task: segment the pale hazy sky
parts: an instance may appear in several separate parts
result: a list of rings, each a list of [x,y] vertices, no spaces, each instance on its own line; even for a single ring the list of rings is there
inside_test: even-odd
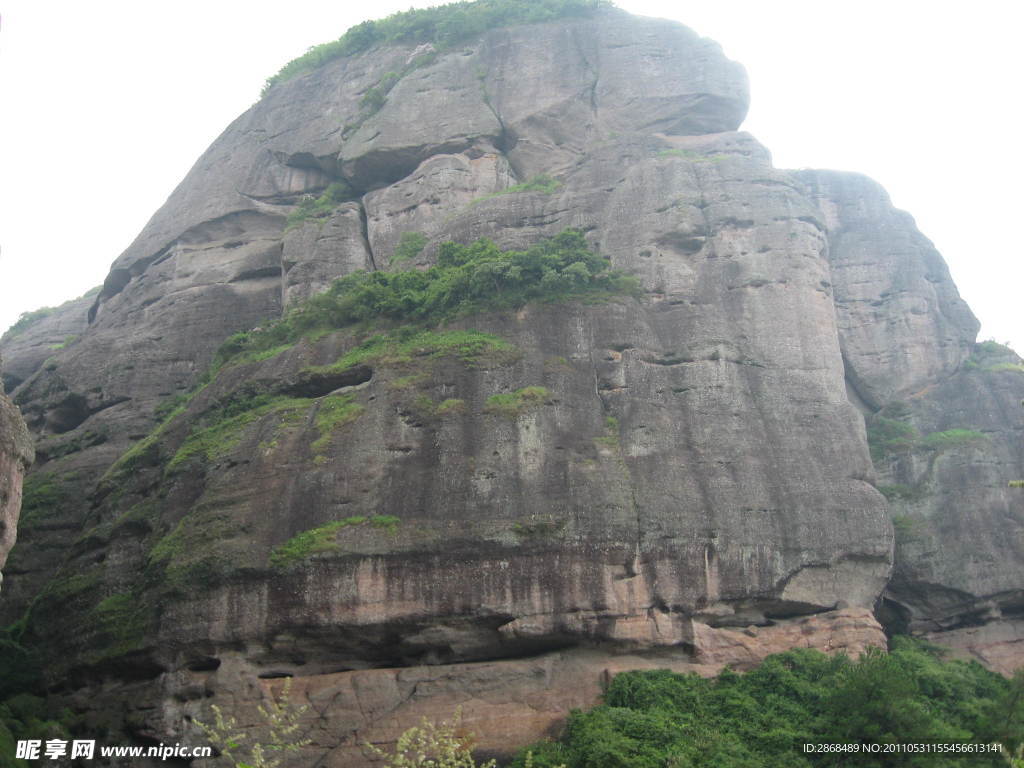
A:
[[[258,97],[263,80],[309,46],[334,39],[353,24],[410,7],[408,0],[375,3],[184,0],[172,3],[13,0],[0,6],[0,331],[22,312],[71,299],[103,281],[108,268],[215,137]],[[753,87],[751,112],[744,126],[771,150],[778,168],[820,167],[863,172],[885,185],[897,206],[909,211],[945,256],[961,292],[982,321],[981,338],[994,337],[1024,352],[1024,317],[1019,308],[1024,289],[1024,260],[1016,226],[1022,219],[1024,160],[1018,147],[1020,79],[1024,65],[1016,3],[982,0],[969,4],[904,0],[815,0],[667,2],[660,0],[618,0],[618,6],[634,13],[677,19],[721,43],[727,55],[745,64]]]

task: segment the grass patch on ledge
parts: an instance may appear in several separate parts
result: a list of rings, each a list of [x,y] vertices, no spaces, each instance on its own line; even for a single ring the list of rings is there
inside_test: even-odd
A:
[[[375,334],[340,357],[330,365],[305,368],[306,373],[327,373],[345,370],[359,364],[376,363],[395,366],[407,364],[420,360],[449,356],[454,357],[469,365],[474,365],[484,361],[507,362],[519,356],[515,347],[497,336],[472,330],[429,331],[406,327],[390,333]],[[399,382],[400,387],[412,381],[414,377],[407,377]]]
[[[337,429],[356,420],[364,411],[363,406],[353,402],[354,395],[350,394],[343,395],[332,395],[325,397],[320,400],[315,419],[315,424],[320,436],[310,445],[316,455],[321,454],[329,445],[333,432]]]
[[[510,393],[497,394],[488,397],[483,412],[510,418],[515,418],[527,411],[542,406],[550,397],[550,392],[545,387],[537,386],[529,386]]]
[[[487,200],[511,194],[530,192],[538,192],[549,195],[555,193],[561,186],[561,182],[545,174],[531,178],[527,181],[507,188],[475,198],[468,204],[472,206]]]
[[[241,440],[246,427],[271,413],[277,413],[287,420],[293,419],[310,408],[311,399],[264,395],[237,401],[217,411],[208,419],[205,427],[194,427],[191,433],[168,463],[167,468],[168,473],[175,472],[192,459],[201,457],[206,461],[211,462],[229,453]]]
[[[269,559],[269,565],[276,570],[286,569],[316,555],[338,551],[340,547],[337,541],[337,534],[344,529],[357,526],[369,525],[375,528],[384,530],[393,535],[397,530],[401,519],[387,515],[375,515],[373,516],[355,516],[336,521],[299,533],[273,551]]]

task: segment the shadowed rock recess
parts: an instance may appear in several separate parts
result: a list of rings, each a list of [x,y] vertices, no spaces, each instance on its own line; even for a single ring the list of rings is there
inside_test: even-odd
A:
[[[101,291],[2,339],[12,393],[38,443],[17,545],[7,564],[0,613],[5,624],[26,617],[22,640],[42,654],[49,688],[92,729],[140,741],[202,742],[190,718],[206,718],[213,702],[254,723],[259,699],[288,675],[308,711],[303,765],[362,765],[364,742],[387,743],[422,716],[446,717],[460,704],[482,750],[500,756],[559,729],[569,708],[593,705],[610,673],[640,666],[709,672],[799,645],[857,653],[895,631],[920,633],[1007,671],[1024,660],[1022,492],[1007,485],[1024,474],[1024,370],[1013,353],[974,343],[978,327],[933,246],[872,181],[849,173],[774,170],[767,150],[738,129],[747,110],[747,76],[716,44],[675,23],[602,10],[585,17],[497,29],[440,50],[396,43],[338,59],[274,86],[216,140],[112,268]],[[261,326],[356,270],[410,269],[435,264],[441,243],[491,238],[502,249],[525,249],[571,228],[584,233],[590,248],[639,280],[640,291],[595,301],[553,301],[463,316],[410,339],[383,321],[319,333],[207,370],[227,336]],[[357,346],[390,331],[391,344]]]

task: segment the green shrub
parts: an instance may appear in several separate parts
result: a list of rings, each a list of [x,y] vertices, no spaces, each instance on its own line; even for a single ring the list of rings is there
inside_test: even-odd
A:
[[[291,702],[291,678],[285,682],[279,697],[271,696],[265,707],[262,703],[256,708],[263,720],[254,727],[241,728],[234,717],[226,716],[216,704],[211,706],[213,722],[193,721],[207,738],[222,760],[234,768],[278,768],[289,754],[298,752],[312,742],[311,738],[299,738],[305,713],[309,710],[309,705],[296,705]]]
[[[985,355],[993,355],[1006,356],[1015,354],[1012,349],[1008,346],[990,339],[976,344],[975,347],[976,352]]]
[[[395,264],[411,261],[423,250],[427,243],[427,239],[422,233],[416,232],[404,232],[401,237],[392,257],[391,262]]]
[[[319,197],[314,198],[310,195],[305,196],[300,202],[297,208],[288,215],[286,222],[286,231],[295,227],[310,219],[319,219],[327,217],[341,203],[353,198],[353,193],[351,189],[344,181],[332,183]]]
[[[382,107],[386,100],[386,96],[400,79],[401,76],[397,73],[392,71],[385,74],[376,86],[372,87],[366,92],[359,104],[372,112],[376,112]]]
[[[75,342],[79,337],[76,335],[70,335],[65,337],[65,338],[62,342],[50,345],[50,350],[58,350],[63,349]]]
[[[3,338],[9,340],[14,338],[52,314],[57,311],[57,307],[43,307],[36,310],[21,313],[15,323],[11,325],[3,335]]]
[[[263,95],[275,84],[316,69],[336,59],[359,53],[380,45],[395,44],[411,45],[429,43],[443,49],[492,29],[504,26],[543,22],[563,17],[587,15],[612,5],[607,0],[479,0],[476,2],[458,2],[445,5],[396,13],[381,20],[364,22],[351,28],[337,40],[310,48],[306,53],[286,64],[278,73],[267,79],[263,89]]]
[[[952,429],[943,431],[930,433],[923,437],[920,442],[921,447],[928,450],[939,452],[965,446],[986,442],[988,438],[982,433],[974,430],[964,429]]]
[[[911,425],[897,419],[887,417],[877,413],[867,424],[867,437],[871,456],[874,461],[880,461],[893,454],[909,451],[916,445],[918,433]]]
[[[998,754],[846,752],[806,753],[802,745],[841,742],[854,744],[1002,742],[1014,746],[1024,732],[1020,708],[1008,716],[1007,702],[1014,701],[1016,685],[974,662],[944,661],[926,646],[897,637],[889,654],[873,649],[856,661],[803,648],[769,657],[756,669],[741,676],[727,669],[711,680],[664,670],[620,673],[610,683],[602,705],[587,712],[572,712],[562,741],[531,745],[534,766],[546,768],[561,763],[574,768],[810,768],[838,765],[877,768],[896,766],[938,768],[996,766],[1003,764]],[[511,764],[516,768],[526,766],[526,749]]]
[[[215,366],[291,343],[308,333],[383,320],[432,325],[477,312],[513,309],[534,301],[597,300],[638,291],[638,280],[610,268],[610,261],[590,251],[582,234],[572,229],[522,251],[503,251],[486,238],[467,246],[451,242],[440,245],[437,264],[425,270],[359,272],[335,281],[327,291],[313,297],[283,319],[259,331],[252,331],[231,337],[216,355]]]
[[[47,740],[58,739],[66,742],[71,739],[69,728],[75,724],[75,716],[67,709],[57,710],[49,705],[46,700],[38,696],[21,693],[0,703],[0,768],[27,768],[31,765],[46,764],[44,760],[30,762],[16,757],[16,742],[20,740],[37,740],[45,743]]]

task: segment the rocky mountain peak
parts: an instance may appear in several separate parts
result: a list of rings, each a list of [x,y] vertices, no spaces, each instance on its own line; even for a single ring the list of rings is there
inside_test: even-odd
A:
[[[1004,669],[1018,656],[1021,552],[1008,480],[1022,476],[1022,386],[1015,357],[993,362],[973,344],[978,327],[931,244],[872,181],[851,174],[777,170],[755,138],[738,130],[749,103],[744,69],[685,26],[597,7],[566,18],[489,28],[441,45],[416,36],[353,47],[315,67],[294,67],[218,137],[112,268],[101,291],[2,341],[16,400],[36,440],[38,456],[0,610],[8,622],[26,615],[24,639],[47,659],[47,683],[76,711],[96,714],[125,734],[170,742],[185,737],[211,701],[230,702],[243,721],[283,675],[316,707],[309,759],[336,766],[360,764],[363,742],[386,743],[425,714],[447,714],[461,702],[484,747],[500,755],[558,728],[568,709],[594,702],[606,677],[624,668],[654,666],[708,672],[796,645],[857,653],[897,630],[929,635]],[[67,328],[72,339],[43,358],[39,349]]]

